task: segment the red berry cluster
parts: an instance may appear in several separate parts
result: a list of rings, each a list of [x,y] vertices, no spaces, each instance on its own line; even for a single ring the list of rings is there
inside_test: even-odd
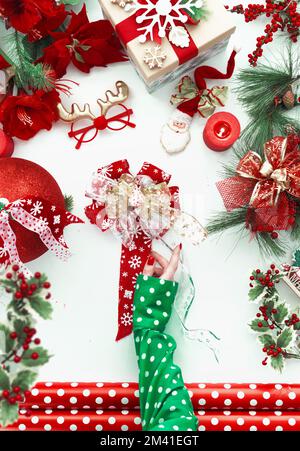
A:
[[[18,386],[14,386],[11,391],[7,390],[3,390],[2,393],[2,398],[6,399],[9,404],[15,404],[18,402],[24,402],[25,398],[30,395],[30,391],[26,390],[22,392],[21,388]]]
[[[262,365],[266,366],[267,365],[268,357],[272,357],[277,358],[280,354],[284,354],[284,349],[283,351],[281,347],[276,347],[273,343],[272,345],[263,347],[262,350],[263,352],[267,354],[267,357],[262,361]]]
[[[257,38],[256,48],[253,53],[248,55],[249,62],[252,66],[256,66],[258,58],[262,56],[263,52],[263,46],[273,41],[274,34],[280,31],[287,31],[292,42],[296,42],[300,33],[300,14],[297,10],[297,0],[285,0],[281,1],[271,0],[266,0],[265,5],[257,4],[250,4],[246,7],[240,4],[230,8],[228,5],[224,7],[234,13],[243,14],[246,23],[256,20],[260,16],[264,15],[272,20],[266,25],[264,32],[265,34]]]
[[[270,330],[274,330],[276,322],[274,320],[271,315],[269,317],[267,311],[268,311],[267,306],[262,306],[258,309],[261,311],[256,314],[256,315],[259,319],[261,316],[266,323],[267,324],[261,323],[263,322],[258,322],[257,326],[260,328],[268,326]],[[276,309],[272,309],[270,313],[274,315],[278,312],[277,311]]]
[[[39,271],[34,274],[34,278],[37,279],[37,283],[28,284],[25,276],[23,273],[19,273],[19,269],[20,269],[18,265],[12,265],[12,272],[8,272],[5,277],[9,280],[13,279],[16,284],[16,290],[14,294],[14,297],[17,302],[26,298],[30,300],[30,297],[34,295],[37,291],[43,288],[48,289],[52,286],[48,281],[41,283],[39,281],[42,275]],[[50,299],[51,295],[49,292],[46,296],[46,299]],[[13,290],[10,288],[5,289],[9,293]]]
[[[295,313],[293,313],[289,319],[285,321],[285,324],[290,327],[291,326],[293,326],[299,322],[300,322],[300,320],[297,314]]]
[[[280,277],[278,277],[279,271],[274,264],[270,264],[270,269],[268,269],[266,273],[263,273],[260,269],[256,269],[254,273],[250,276],[250,287],[253,288],[253,283],[257,283],[268,288],[272,288],[274,287],[274,283],[278,283],[280,281]]]
[[[12,353],[11,357],[15,363],[20,363],[22,359],[24,352],[30,348],[30,344],[34,343],[35,345],[39,345],[42,341],[38,338],[33,338],[37,333],[36,329],[27,326],[23,328],[20,338],[15,330],[10,333],[10,338],[13,340],[18,340],[18,347]],[[34,360],[36,360],[39,358],[39,354],[37,352],[33,352],[30,357]]]

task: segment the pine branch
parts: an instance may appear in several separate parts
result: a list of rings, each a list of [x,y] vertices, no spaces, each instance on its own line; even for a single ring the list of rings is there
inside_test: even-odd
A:
[[[208,234],[214,234],[219,233],[225,230],[233,227],[237,227],[238,225],[245,224],[246,215],[247,213],[247,207],[243,208],[238,208],[229,212],[225,211],[219,212],[212,216],[212,219],[208,223],[206,227]]]

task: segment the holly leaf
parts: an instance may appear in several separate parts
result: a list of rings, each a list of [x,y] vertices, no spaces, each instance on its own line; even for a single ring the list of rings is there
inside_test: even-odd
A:
[[[29,326],[29,323],[26,321],[20,319],[16,319],[13,324],[14,329],[20,339],[23,335],[24,338],[26,334],[23,331],[23,329],[27,326]]]
[[[275,357],[271,357],[271,365],[274,369],[280,371],[281,373],[284,367],[284,359],[282,354],[279,354],[279,355]]]
[[[10,388],[10,381],[7,373],[1,367],[0,369],[0,389],[3,390],[9,390]]]
[[[293,331],[289,328],[285,328],[282,333],[278,336],[277,341],[277,346],[282,348],[286,348],[291,342],[293,337]]]
[[[13,348],[14,346],[14,342],[10,337],[10,331],[8,327],[3,324],[0,324],[0,349],[2,349],[5,353],[9,353]]]
[[[300,250],[298,249],[294,252],[293,257],[293,266],[300,267]]]
[[[300,330],[300,321],[298,322],[297,323],[293,325],[295,331],[296,330]]]
[[[50,357],[47,350],[41,347],[35,347],[37,348],[32,348],[25,351],[23,355],[22,362],[24,366],[29,367],[33,367],[43,365],[49,361]],[[39,357],[36,359],[32,359],[32,354],[34,353],[38,353]]]
[[[13,387],[18,386],[20,387],[22,391],[28,390],[33,384],[37,377],[38,373],[28,370],[24,370],[19,372],[13,381],[12,384]]]
[[[5,427],[11,424],[12,424],[18,419],[19,415],[19,408],[18,404],[12,404],[14,405],[9,404],[6,400],[3,400],[0,404],[0,422],[3,427]]]
[[[267,315],[270,316],[273,308],[274,308],[274,302],[275,301],[272,300],[268,301],[265,305],[267,308]]]
[[[278,323],[282,323],[284,319],[288,314],[288,309],[286,305],[287,304],[281,304],[277,306],[276,307],[277,313],[273,314],[273,316],[276,322]]]
[[[275,342],[272,336],[268,334],[264,334],[258,337],[263,346],[267,346],[268,347],[272,345],[275,345]]]
[[[248,295],[250,301],[254,301],[256,299],[262,294],[264,290],[264,286],[260,285],[257,285],[253,288],[250,289]]]
[[[250,326],[253,331],[260,332],[265,332],[269,330],[269,328],[268,323],[264,320],[259,319],[261,318],[256,318],[251,322]],[[261,323],[262,325],[262,327],[259,327],[258,324]]]
[[[31,308],[37,312],[43,319],[50,319],[53,311],[52,305],[47,301],[38,296],[37,296],[30,298],[30,304]]]

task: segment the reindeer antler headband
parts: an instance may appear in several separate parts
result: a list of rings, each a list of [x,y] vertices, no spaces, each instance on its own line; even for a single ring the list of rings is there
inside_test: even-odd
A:
[[[77,103],[72,104],[70,113],[61,103],[58,106],[59,115],[62,120],[69,123],[72,123],[71,130],[69,133],[69,137],[77,139],[76,149],[79,149],[83,143],[92,141],[97,136],[98,132],[107,128],[111,130],[121,130],[127,126],[135,128],[136,124],[130,122],[130,118],[133,113],[133,109],[128,109],[123,103],[128,97],[129,93],[129,89],[126,83],[122,81],[117,81],[115,85],[116,87],[116,94],[109,90],[105,94],[105,100],[100,99],[96,100],[100,108],[101,115],[96,116],[92,113],[90,105],[87,102],[82,109]],[[74,123],[84,119],[88,119],[92,121],[92,124],[76,130],[74,128]],[[108,111],[115,106],[119,106],[124,110],[119,113],[110,117],[106,117]],[[113,125],[115,123],[115,128]]]

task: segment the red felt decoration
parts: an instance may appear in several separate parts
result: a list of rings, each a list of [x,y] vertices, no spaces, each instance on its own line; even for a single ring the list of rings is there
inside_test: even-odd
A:
[[[65,208],[65,204],[64,197],[57,183],[51,175],[42,167],[32,162],[23,159],[15,158],[0,158],[0,198],[8,199],[10,202],[27,197],[39,197],[44,199],[63,209]],[[26,229],[16,222],[12,222],[12,227],[17,239],[17,246],[20,258],[25,263],[35,259],[44,254],[48,250],[41,241],[38,235]]]
[[[4,131],[0,129],[0,158],[5,157],[9,157],[13,154],[14,150],[14,142],[11,137],[8,136]]]
[[[237,118],[232,114],[227,112],[219,112],[212,115],[208,120],[204,129],[203,134],[203,138],[206,145],[212,150],[219,152],[229,149],[240,136],[241,127],[239,122]]]

